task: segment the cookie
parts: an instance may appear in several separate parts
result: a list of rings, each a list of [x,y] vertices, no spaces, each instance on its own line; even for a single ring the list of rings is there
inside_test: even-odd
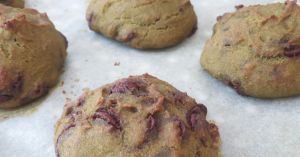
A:
[[[213,35],[207,42],[203,51],[201,59],[201,66],[213,76],[235,89],[240,94],[254,97],[265,98],[273,98],[293,96],[300,94],[300,13],[300,8],[295,1],[288,1],[285,3],[275,3],[264,5],[257,5],[246,7],[242,5],[236,6],[237,10],[232,13],[227,13],[217,18],[217,22],[214,27]]]
[[[55,135],[56,155],[58,157],[158,157],[217,157],[219,153],[219,133],[216,125],[206,121],[207,109],[203,104],[199,104],[185,93],[179,91],[167,83],[147,74],[139,76],[132,76],[128,78],[122,79],[92,91],[88,91],[75,102],[66,105],[62,116],[56,125]]]
[[[25,3],[24,0],[0,0],[0,3],[14,7],[19,8],[24,8]]]
[[[131,1],[101,0],[91,0],[87,11],[86,16],[90,29],[95,31],[109,38],[111,38],[126,44],[134,48],[143,49],[154,49],[170,47],[177,44],[195,32],[197,25],[197,18],[190,0],[135,0]]]
[[[0,5],[0,108],[10,108],[19,106],[25,104],[46,94],[51,87],[55,86],[61,73],[63,64],[66,56],[67,41],[61,33],[56,30],[54,26],[48,18],[46,14],[42,14],[33,9],[18,9],[2,5]]]

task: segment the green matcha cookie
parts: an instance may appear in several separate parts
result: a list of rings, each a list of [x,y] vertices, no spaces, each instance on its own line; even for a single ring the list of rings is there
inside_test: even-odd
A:
[[[185,93],[179,91],[167,83],[147,74],[140,76],[132,76],[128,78],[122,79],[92,91],[88,91],[75,102],[66,105],[62,116],[57,123],[55,133],[56,156],[59,157],[218,157],[220,138],[217,126],[206,121],[207,109],[203,104],[197,104],[195,100],[191,98]]]
[[[55,86],[61,73],[66,54],[67,42],[63,35],[55,29],[54,25],[49,20],[46,14],[41,14],[37,11],[32,9],[18,9],[2,5],[0,5],[0,108],[9,108],[16,107],[29,102],[46,94],[51,87]]]
[[[130,1],[122,0],[91,0],[86,15],[90,29],[100,33],[105,36],[127,44],[132,47],[142,49],[153,49],[169,47],[174,45],[182,41],[195,32],[197,24],[197,18],[193,9],[193,7],[189,0],[134,0]]]
[[[237,11],[233,13],[227,13],[222,16],[218,17],[218,21],[214,28],[214,32],[210,40],[207,42],[201,57],[201,64],[205,70],[218,79],[223,81],[235,89],[241,94],[255,97],[266,98],[274,98],[300,95],[300,8],[295,1],[288,1],[285,3],[278,3],[263,5],[256,5],[247,7],[237,6]]]

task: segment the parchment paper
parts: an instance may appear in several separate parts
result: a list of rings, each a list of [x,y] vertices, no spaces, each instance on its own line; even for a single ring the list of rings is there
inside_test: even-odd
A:
[[[42,12],[46,12],[56,26],[69,40],[68,55],[64,72],[61,78],[62,82],[57,85],[46,97],[32,104],[20,109],[9,111],[0,110],[0,157],[55,157],[53,140],[54,124],[60,116],[66,100],[74,99],[81,94],[84,87],[93,89],[120,78],[138,74],[149,73],[169,82],[180,90],[185,91],[199,102],[204,103],[208,108],[208,118],[215,121],[219,127],[222,139],[222,154],[226,157],[300,157],[300,97],[296,97],[284,99],[268,100],[255,99],[238,95],[233,90],[214,79],[201,69],[199,62],[200,55],[205,42],[210,37],[213,25],[217,16],[229,11],[233,11],[236,4],[250,4],[275,2],[271,0],[191,0],[198,16],[199,29],[194,35],[176,47],[155,51],[141,51],[129,48],[123,45],[105,38],[89,30],[85,18],[86,0],[27,0],[27,6],[37,9]]]

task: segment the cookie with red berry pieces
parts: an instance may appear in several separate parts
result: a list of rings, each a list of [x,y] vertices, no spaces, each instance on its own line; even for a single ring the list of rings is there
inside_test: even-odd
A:
[[[141,49],[155,49],[164,48],[176,45],[195,32],[197,25],[197,18],[190,0],[137,0],[127,1],[123,0],[119,1],[113,0],[91,0],[87,11],[86,16],[90,29],[103,35],[126,44],[131,47]]]
[[[207,108],[202,104],[196,103],[196,101],[185,93],[179,91],[166,82],[160,80],[148,74],[138,76],[132,76],[128,78],[122,79],[92,91],[88,91],[75,102],[66,105],[62,116],[56,124],[55,139],[56,157],[145,157],[218,157],[219,153],[220,136],[216,125],[206,120]]]
[[[285,3],[275,3],[263,5],[256,5],[245,7],[242,5],[235,6],[238,10],[232,13],[227,13],[217,18],[217,22],[214,28],[213,35],[207,42],[202,54],[201,62],[202,67],[212,75],[218,79],[223,81],[228,85],[236,90],[240,94],[254,97],[265,98],[275,98],[293,96],[300,94],[300,29],[300,8],[295,1],[288,1]]]
[[[23,105],[32,101],[46,94],[50,88],[56,85],[60,76],[66,55],[67,42],[65,37],[60,32],[56,30],[52,22],[48,18],[46,14],[43,14],[33,9],[22,9],[10,7],[0,4],[0,108],[11,108]]]

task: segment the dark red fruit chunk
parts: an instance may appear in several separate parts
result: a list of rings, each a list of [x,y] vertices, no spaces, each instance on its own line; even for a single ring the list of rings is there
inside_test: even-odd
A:
[[[111,88],[111,92],[109,93],[125,93],[129,91],[134,95],[139,96],[144,96],[148,95],[148,91],[146,89],[146,84],[144,82],[137,80],[129,78],[128,79],[124,79],[119,81]]]
[[[11,21],[7,21],[3,23],[0,27],[4,28],[5,29],[10,29],[14,28],[14,23],[12,19]]]
[[[157,99],[156,98],[148,97],[146,99],[145,97],[142,101],[142,104],[148,106],[150,106],[157,102]]]
[[[85,102],[85,97],[83,96],[81,96],[78,100],[76,105],[79,107],[82,106]]]
[[[13,98],[13,97],[14,96],[10,95],[4,93],[0,93],[0,103],[5,102]]]
[[[58,147],[60,143],[60,141],[63,136],[64,135],[65,135],[68,130],[75,127],[77,125],[73,124],[69,124],[71,125],[66,126],[58,137],[56,143],[55,148],[55,152],[57,157],[60,157],[60,155]]]
[[[113,108],[101,108],[97,110],[95,114],[94,114],[92,118],[95,120],[99,118],[103,120],[107,123],[111,125],[115,128],[121,130],[122,128],[120,121],[115,112]]]
[[[153,138],[158,135],[157,132],[156,125],[157,127],[157,122],[155,116],[151,114],[150,114],[146,117],[145,122],[146,120],[146,127],[145,136],[142,141],[137,147],[138,149],[142,149],[145,145],[145,144],[151,140],[151,138]]]
[[[184,103],[185,98],[186,100],[187,94],[188,93],[179,92],[181,91],[177,91],[173,93],[174,98],[176,103]]]
[[[125,93],[126,91],[135,89],[139,87],[138,82],[134,80],[130,79],[125,79],[121,80],[112,87],[111,90],[112,93]]]
[[[156,122],[153,116],[154,115],[149,115],[147,119],[147,132],[150,132],[155,128]]]
[[[197,29],[198,31],[198,26],[196,25],[194,25],[189,36],[189,37],[196,33]]]
[[[127,34],[125,38],[123,38],[124,43],[125,42],[128,42],[134,39],[137,35],[136,33],[132,32],[131,32]]]
[[[211,123],[210,122],[208,129],[209,127],[209,132],[213,141],[213,142],[217,143],[220,136],[219,133],[218,128],[215,124]]]
[[[48,94],[49,88],[47,85],[40,85],[31,93],[31,97],[34,98],[39,97],[46,94],[47,92]]]
[[[23,83],[22,76],[19,74],[18,74],[15,81],[12,86],[12,91],[14,92],[18,92],[22,87]]]
[[[288,46],[290,47],[286,47],[284,50],[284,55],[287,57],[293,58],[294,57],[300,56],[300,46]]]
[[[21,75],[19,73],[12,82],[7,85],[5,85],[7,81],[9,82],[11,81],[6,71],[5,70],[1,70],[0,73],[0,82],[4,85],[1,85],[2,89],[1,91],[0,89],[0,103],[5,102],[11,99],[17,95],[21,90],[23,85],[23,80]]]
[[[176,118],[174,120],[175,125],[177,126],[179,130],[178,135],[179,136],[182,138],[184,137],[186,130],[186,126],[185,125],[180,119]]]
[[[188,123],[193,131],[198,130],[196,129],[200,128],[202,121],[206,121],[207,109],[204,105],[200,104],[198,105],[197,105],[190,109],[186,114],[186,118]]]
[[[241,95],[245,95],[245,94],[241,88],[241,86],[240,82],[236,81],[224,80],[223,82],[230,87],[234,89],[237,93]]]

